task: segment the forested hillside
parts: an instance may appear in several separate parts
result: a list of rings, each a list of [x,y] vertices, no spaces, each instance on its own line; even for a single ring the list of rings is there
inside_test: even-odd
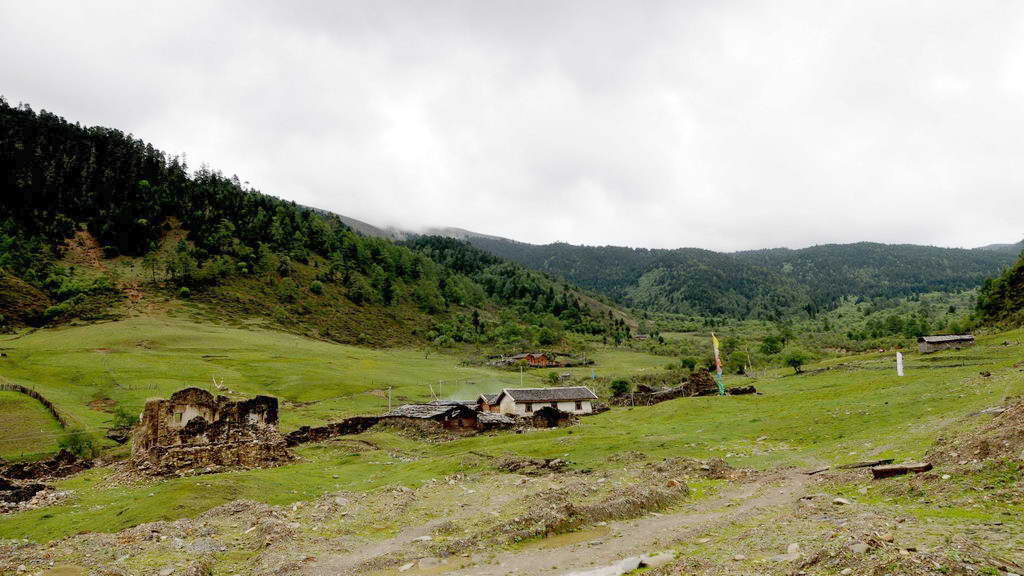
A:
[[[750,318],[778,319],[798,314],[814,316],[817,312],[834,308],[844,297],[895,298],[936,291],[953,292],[977,287],[987,277],[998,273],[1017,256],[1008,250],[956,249],[925,246],[866,243],[818,246],[797,250],[779,249],[726,253],[690,248],[670,250],[580,246],[565,244],[534,245],[471,235],[468,240],[481,249],[540,271],[556,274],[582,287],[604,293],[621,304],[651,311]]]
[[[978,311],[983,321],[1012,325],[1024,325],[1024,253],[1016,263],[997,277],[986,279],[981,288],[978,299]]]
[[[475,341],[506,345],[555,344],[566,330],[620,337],[629,332],[622,315],[590,305],[579,291],[538,273],[483,253],[465,243],[427,237],[405,245],[356,233],[336,216],[269,196],[206,168],[191,173],[185,163],[120,130],[71,124],[55,114],[11,106],[0,98],[0,270],[5,288],[2,323],[52,323],[99,314],[101,309],[139,291],[134,282],[143,282],[142,290],[207,304],[225,314],[261,315],[280,324],[336,340],[383,344],[403,340]],[[73,237],[79,246],[98,241],[104,261],[127,263],[116,270],[145,269],[145,274],[128,280],[101,261],[76,266],[66,258]]]

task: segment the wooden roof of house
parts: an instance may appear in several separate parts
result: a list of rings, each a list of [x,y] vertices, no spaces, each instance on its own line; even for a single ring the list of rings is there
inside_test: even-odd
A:
[[[973,341],[975,336],[967,334],[968,335],[944,335],[922,336],[918,338],[918,342],[923,342],[933,344],[963,341]]]

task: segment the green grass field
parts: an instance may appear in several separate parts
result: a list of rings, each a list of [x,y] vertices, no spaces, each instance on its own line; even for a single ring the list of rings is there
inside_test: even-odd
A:
[[[779,376],[756,383],[763,395],[679,399],[646,408],[619,408],[583,420],[576,428],[477,436],[436,445],[377,430],[359,436],[376,448],[360,452],[349,439],[298,448],[298,462],[277,468],[162,480],[127,488],[106,483],[109,470],[97,470],[57,483],[76,492],[69,504],[0,517],[0,537],[46,540],[82,531],[115,531],[147,521],[191,516],[230,500],[246,498],[277,504],[309,499],[334,490],[366,491],[389,485],[414,485],[455,472],[493,472],[493,457],[509,453],[541,457],[565,457],[580,469],[616,467],[615,455],[630,452],[649,460],[680,456],[725,458],[731,465],[760,468],[841,463],[876,457],[919,458],[942,429],[960,421],[979,422],[988,417],[967,415],[1024,392],[1024,373],[1014,366],[1024,355],[1019,345],[1001,346],[1024,335],[1021,331],[980,338],[977,346],[960,352],[950,351],[928,356],[907,355],[907,376],[897,378],[889,355],[866,355],[831,362],[833,369],[797,376]],[[127,403],[174,389],[190,375],[200,381],[208,371],[219,367],[227,385],[248,393],[269,390],[295,401],[329,399],[335,411],[286,406],[281,417],[291,425],[378,405],[361,397],[385,380],[410,393],[422,386],[421,376],[458,373],[494,384],[519,378],[519,374],[455,367],[453,358],[412,351],[375,351],[336,346],[275,333],[255,332],[244,337],[217,327],[131,322],[87,327],[95,341],[87,348],[73,346],[75,329],[37,334],[21,339],[15,361],[39,367],[66,354],[67,360],[43,372],[40,385],[57,394],[63,388],[55,376],[62,370],[81,375],[60,397],[80,418],[101,422],[88,408],[73,410],[69,406],[88,398],[88,383],[102,365],[111,366],[121,383],[132,381],[126,374],[138,374],[142,382],[161,369],[176,370],[159,378],[157,390],[134,392],[123,384],[104,387]],[[606,361],[619,369],[640,369],[639,360],[610,353]],[[340,389],[354,395],[350,401],[336,398]],[[91,347],[103,345],[112,351],[101,355]],[[212,348],[224,358],[203,358]],[[359,373],[345,379],[343,367]],[[295,378],[277,381],[291,371]]]
[[[0,458],[9,459],[30,459],[56,450],[58,439],[62,429],[54,418],[40,402],[19,392],[7,391],[0,391],[0,421],[6,423],[3,428],[4,433],[0,435]]]

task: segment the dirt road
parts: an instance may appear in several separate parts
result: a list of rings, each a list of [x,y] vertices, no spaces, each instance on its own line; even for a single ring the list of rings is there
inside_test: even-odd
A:
[[[575,543],[560,548],[540,547],[499,555],[495,559],[495,563],[449,572],[453,575],[553,575],[610,565],[626,557],[655,552],[668,547],[674,542],[694,537],[762,509],[796,503],[811,478],[801,472],[791,471],[772,480],[740,485],[714,497],[687,505],[684,510],[664,515],[650,515],[637,519],[609,523],[610,532],[597,546],[588,541]]]
[[[670,548],[674,542],[698,538],[702,534],[771,507],[793,505],[803,495],[812,478],[799,471],[793,470],[732,487],[710,498],[684,505],[681,509],[663,514],[651,514],[636,519],[612,522],[576,533],[548,538],[512,551],[452,559],[441,565],[437,559],[428,559],[400,573],[412,576],[426,574],[442,574],[455,576],[558,575],[611,565],[625,558]],[[349,574],[366,574],[369,567],[387,565],[380,557],[405,552],[416,535],[425,534],[422,530],[408,529],[394,539],[376,543],[356,554],[322,558],[303,573],[309,576]]]

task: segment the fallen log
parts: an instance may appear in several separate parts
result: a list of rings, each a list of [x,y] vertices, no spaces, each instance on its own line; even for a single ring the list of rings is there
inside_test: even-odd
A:
[[[910,473],[920,473],[928,471],[932,469],[931,463],[907,463],[903,464],[895,464],[876,466],[870,469],[874,479],[879,479],[903,475]]]
[[[853,463],[840,466],[837,467],[840,469],[853,469],[871,467],[892,464],[895,459],[886,459]]]
[[[824,467],[815,469],[805,472],[805,475],[811,476],[830,470],[831,468],[830,466],[826,466]]]

